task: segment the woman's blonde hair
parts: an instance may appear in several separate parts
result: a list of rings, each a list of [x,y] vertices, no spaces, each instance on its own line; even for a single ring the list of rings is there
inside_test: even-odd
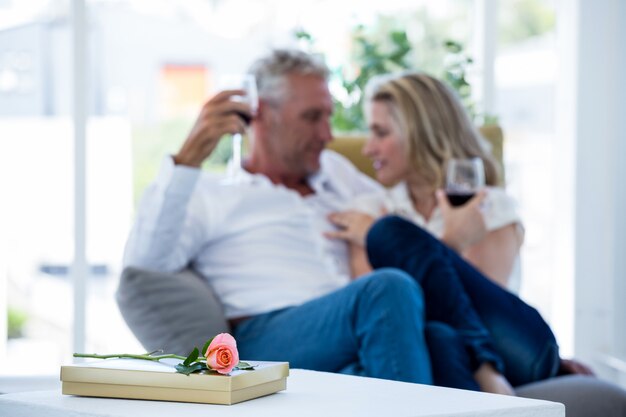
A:
[[[369,82],[366,91],[366,103],[381,102],[388,104],[391,115],[399,128],[401,135],[408,140],[408,156],[412,167],[420,177],[435,188],[442,188],[445,184],[445,171],[448,160],[455,158],[469,158],[478,157],[482,159],[485,167],[485,177],[487,185],[496,185],[500,183],[497,165],[490,153],[488,144],[480,135],[454,92],[442,82],[431,76],[421,73],[407,73],[398,75],[376,77]]]

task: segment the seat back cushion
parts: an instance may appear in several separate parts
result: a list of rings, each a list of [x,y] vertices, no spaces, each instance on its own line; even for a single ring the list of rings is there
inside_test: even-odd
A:
[[[149,351],[160,349],[167,353],[186,355],[196,346],[200,348],[210,338],[217,334],[229,331],[228,323],[224,316],[223,308],[208,283],[190,269],[179,273],[165,273],[128,267],[123,272],[116,295],[116,299],[123,317],[131,330],[143,346]]]

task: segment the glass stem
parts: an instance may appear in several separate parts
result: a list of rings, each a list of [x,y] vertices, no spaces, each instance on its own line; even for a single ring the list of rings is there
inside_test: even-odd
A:
[[[242,134],[237,133],[232,136],[232,164],[234,173],[238,173],[241,168],[242,158],[241,154],[242,148]]]

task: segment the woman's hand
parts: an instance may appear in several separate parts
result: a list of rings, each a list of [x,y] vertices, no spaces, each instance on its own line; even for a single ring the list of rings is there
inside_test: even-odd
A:
[[[325,232],[324,235],[329,238],[334,239],[341,239],[353,244],[363,247],[365,244],[365,238],[368,232],[375,220],[374,217],[364,213],[352,210],[347,211],[330,213],[328,217],[329,221],[340,229],[336,231]]]
[[[479,241],[485,237],[487,233],[486,227],[482,212],[481,206],[487,194],[485,190],[480,191],[467,203],[459,207],[455,207],[451,206],[444,191],[439,189],[436,193],[437,202],[442,214],[444,222],[444,230],[441,240],[460,254],[464,249]]]

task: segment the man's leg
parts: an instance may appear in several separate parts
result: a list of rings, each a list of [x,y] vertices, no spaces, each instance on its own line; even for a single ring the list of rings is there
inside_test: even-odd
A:
[[[333,372],[339,372],[350,364],[359,363],[365,376],[411,382],[431,384],[432,379],[428,354],[424,338],[424,309],[421,289],[406,273],[392,269],[382,269],[355,281],[340,290],[298,306],[256,316],[239,324],[234,330],[241,359],[255,360],[289,361],[291,367]]]
[[[425,336],[430,358],[434,385],[438,386],[476,391],[480,391],[480,387],[474,378],[471,368],[470,358],[463,342],[456,331],[451,327],[443,323],[437,322],[427,322],[425,328]],[[354,362],[343,368],[339,372],[344,374],[362,376],[366,375],[360,363]]]
[[[422,285],[425,295],[427,320],[442,321],[454,327],[469,344],[471,354],[481,360],[481,355],[495,353],[501,356],[505,365],[505,375],[514,386],[532,382],[552,376],[556,373],[559,364],[558,347],[549,327],[537,312],[514,295],[490,281],[453,251],[427,232],[412,223],[395,216],[389,216],[378,221],[371,229],[367,238],[368,254],[373,267],[396,267],[408,272]],[[485,327],[489,333],[484,333]]]

